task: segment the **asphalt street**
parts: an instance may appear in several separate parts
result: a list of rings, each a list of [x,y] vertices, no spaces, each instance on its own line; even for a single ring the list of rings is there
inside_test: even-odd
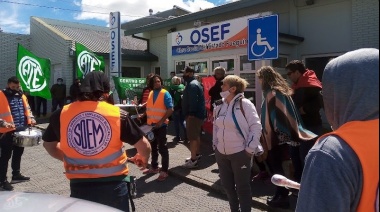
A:
[[[203,155],[198,169],[191,170],[181,167],[186,157],[190,155],[188,148],[188,144],[173,142],[173,137],[169,126],[168,139],[168,144],[170,157],[169,176],[164,182],[157,181],[158,174],[154,175],[143,175],[141,171],[133,164],[129,164],[130,174],[137,177],[137,196],[134,200],[138,211],[229,211],[229,206],[218,176],[217,167],[211,146],[210,136],[206,134],[202,136],[202,144],[201,151]],[[45,193],[69,196],[69,182],[64,175],[63,163],[49,156],[42,145],[32,147],[26,147],[22,160],[21,170],[24,175],[32,177],[30,181],[16,184],[14,184],[15,191]],[[252,182],[252,211],[290,211],[294,210],[295,201],[291,201],[291,210],[275,209],[268,207],[265,203],[266,197],[274,194],[274,187],[269,181],[263,182]],[[129,156],[133,156],[136,150],[131,146],[125,143],[124,147]],[[47,124],[42,123],[37,126],[42,129],[46,128]],[[9,166],[8,173],[8,177],[11,178],[11,170]]]

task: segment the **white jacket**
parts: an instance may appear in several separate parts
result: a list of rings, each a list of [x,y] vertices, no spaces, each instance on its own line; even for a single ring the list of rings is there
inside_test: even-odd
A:
[[[244,150],[252,154],[258,155],[262,148],[259,141],[261,136],[262,128],[255,106],[251,101],[245,98],[241,99],[245,117],[240,109],[240,97],[244,94],[237,94],[229,104],[222,98],[223,103],[214,107],[213,136],[213,149],[217,148],[218,151],[223,154],[228,155],[240,152]],[[234,109],[236,120],[240,128],[242,133],[240,133],[233,119],[232,110]]]

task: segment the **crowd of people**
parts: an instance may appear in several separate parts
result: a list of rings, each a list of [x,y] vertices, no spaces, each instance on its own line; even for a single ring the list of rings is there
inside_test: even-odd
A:
[[[141,168],[144,174],[158,174],[157,181],[167,180],[169,167],[169,151],[167,145],[167,131],[170,116],[174,125],[176,142],[189,142],[190,153],[182,167],[190,169],[199,168],[202,155],[200,149],[202,126],[208,112],[213,114],[212,144],[221,182],[226,192],[231,211],[251,211],[251,180],[264,180],[273,174],[286,175],[282,165],[284,160],[291,160],[294,172],[289,177],[302,185],[300,192],[277,186],[274,194],[267,199],[268,206],[285,208],[289,207],[289,192],[298,197],[296,211],[375,211],[378,206],[379,150],[379,125],[378,121],[379,95],[379,49],[361,49],[344,54],[329,62],[324,70],[323,85],[312,70],[306,68],[301,60],[292,60],[286,66],[287,80],[271,66],[263,66],[255,73],[264,98],[258,114],[255,104],[243,96],[249,82],[237,75],[227,75],[224,67],[216,67],[214,71],[215,85],[208,91],[211,99],[210,111],[206,111],[203,85],[192,67],[186,67],[182,72],[182,78],[171,72],[171,86],[165,89],[161,76],[152,73],[146,76],[146,85],[138,101],[142,106],[138,112],[137,119],[151,126],[155,138],[149,142],[134,120],[123,110],[107,102],[110,91],[109,80],[103,72],[91,72],[81,81],[77,79],[70,88],[71,103],[65,106],[66,88],[61,78],[52,86],[53,110],[49,124],[43,136],[45,150],[53,157],[63,162],[66,176],[70,181],[71,196],[108,205],[129,212],[129,198],[127,177],[129,173],[127,161],[131,161]],[[20,82],[15,76],[8,80],[8,87],[0,92],[0,102],[8,102],[0,105],[0,187],[5,190],[14,190],[7,179],[8,162],[12,156],[12,182],[26,181],[31,178],[21,175],[20,163],[24,148],[12,145],[12,134],[36,123],[27,96],[20,89]],[[333,131],[323,135],[329,130],[323,129],[320,111],[323,107]],[[122,151],[123,143],[133,145],[137,150],[137,154],[130,158]],[[259,174],[252,171],[252,161],[256,162],[260,170]],[[79,124],[84,129],[74,135],[70,130],[78,129]],[[88,133],[102,134],[88,140]],[[84,120],[91,122],[91,126],[83,125]],[[95,124],[99,129],[94,131]],[[40,115],[39,108],[36,114]]]

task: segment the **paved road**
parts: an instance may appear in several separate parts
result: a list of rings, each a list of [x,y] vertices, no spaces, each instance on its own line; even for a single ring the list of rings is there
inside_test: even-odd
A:
[[[137,176],[138,195],[135,202],[139,211],[229,211],[229,207],[218,177],[217,168],[210,144],[210,138],[206,135],[202,136],[202,152],[203,156],[200,164],[200,168],[196,170],[190,170],[180,167],[184,162],[184,158],[189,156],[188,144],[176,143],[172,142],[172,137],[169,129],[168,142],[170,157],[169,178],[163,182],[156,181],[157,175],[144,176],[133,163],[129,165],[132,175]],[[63,173],[63,164],[59,161],[50,157],[42,146],[28,147],[25,150],[22,161],[22,174],[32,177],[29,182],[15,184],[15,191],[48,193],[69,196],[69,182]],[[257,182],[252,184],[252,211],[284,211],[288,212],[291,210],[281,210],[269,208],[265,203],[266,196],[273,194],[274,188],[269,182]],[[125,148],[130,156],[133,155],[135,150],[130,146],[126,144]],[[43,128],[47,125],[43,124],[39,126]],[[8,175],[9,177],[11,172],[9,169]],[[294,210],[294,203],[292,207]]]
[[[229,211],[228,203],[223,195],[214,192],[210,192],[190,185],[170,175],[165,182],[156,182],[157,175],[143,176],[134,164],[130,164],[131,173],[135,174],[138,178],[137,182],[138,186],[138,197],[134,200],[138,211]],[[22,171],[24,175],[32,177],[29,182],[14,184],[15,191],[48,193],[69,196],[69,182],[63,174],[63,166],[61,162],[50,157],[41,145],[36,147],[29,147],[25,149],[22,162]],[[10,176],[10,171],[7,175]]]

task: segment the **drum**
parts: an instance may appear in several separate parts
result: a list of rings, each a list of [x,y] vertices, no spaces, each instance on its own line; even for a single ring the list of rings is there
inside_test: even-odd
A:
[[[20,147],[30,147],[35,146],[40,144],[42,139],[42,133],[39,129],[33,128],[29,128],[23,131],[15,132],[13,135],[13,144]]]

